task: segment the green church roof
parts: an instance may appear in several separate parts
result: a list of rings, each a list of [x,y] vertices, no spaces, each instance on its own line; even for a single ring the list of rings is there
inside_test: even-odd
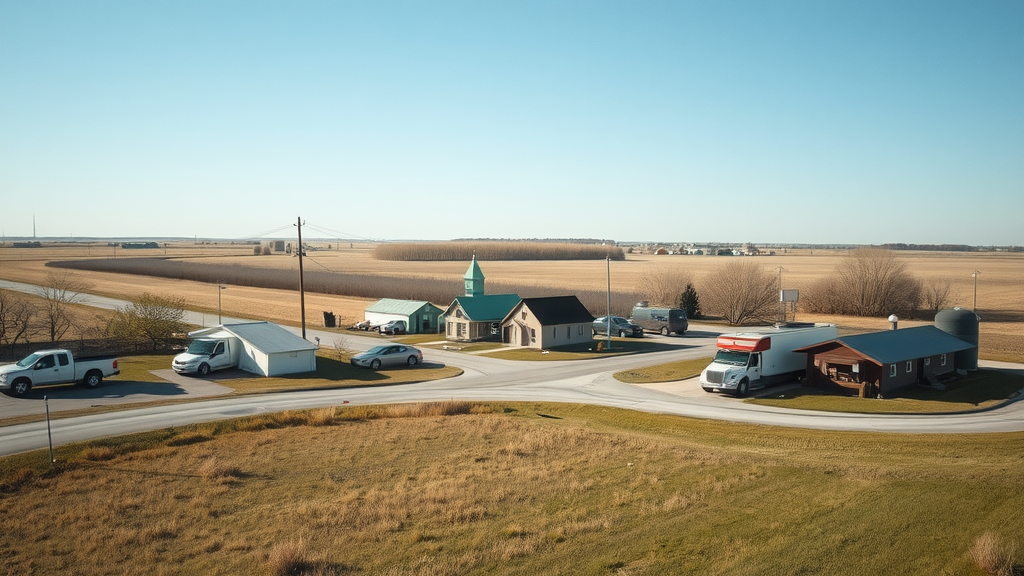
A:
[[[517,294],[498,294],[496,295],[485,295],[457,297],[453,303],[457,303],[469,320],[475,322],[497,322],[502,320],[521,300]]]

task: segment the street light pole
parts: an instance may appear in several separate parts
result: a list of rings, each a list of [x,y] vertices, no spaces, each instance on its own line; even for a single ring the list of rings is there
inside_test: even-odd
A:
[[[976,313],[977,301],[977,278],[980,273],[981,272],[976,270],[972,272],[972,276],[974,279],[974,301],[972,311]]]
[[[606,349],[611,350],[611,326],[610,303],[610,257],[606,256],[607,280],[607,309],[606,320],[607,324],[606,341]]]
[[[222,283],[218,282],[218,325],[223,325],[222,318],[222,304],[221,291],[227,288],[220,284]]]

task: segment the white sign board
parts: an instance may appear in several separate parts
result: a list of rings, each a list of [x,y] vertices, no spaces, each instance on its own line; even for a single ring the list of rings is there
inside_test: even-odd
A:
[[[799,290],[782,290],[780,294],[780,302],[797,302],[799,298]]]

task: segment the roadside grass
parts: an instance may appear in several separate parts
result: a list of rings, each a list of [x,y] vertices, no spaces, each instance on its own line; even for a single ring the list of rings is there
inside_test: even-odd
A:
[[[600,343],[606,342],[605,337],[584,343],[541,350],[529,348],[509,348],[498,344],[495,348],[495,352],[486,354],[488,357],[512,360],[543,361],[566,360],[582,360],[606,357],[665,351],[679,349],[675,347],[647,339],[612,338],[612,344],[610,349],[598,350]]]
[[[904,435],[799,430],[699,420],[574,404],[449,402],[411,405],[329,408],[268,414],[100,440],[57,448],[58,465],[51,468],[45,450],[0,459],[0,554],[9,573],[316,574],[354,573],[398,575],[515,574],[978,574],[979,540],[992,539],[1004,551],[1023,541],[1024,434]],[[54,526],[75,538],[57,537]]]
[[[700,358],[673,362],[616,372],[613,377],[621,382],[637,384],[668,382],[690,379],[699,376],[704,369],[711,363],[712,357]]]
[[[901,391],[898,397],[879,399],[826,394],[820,389],[801,386],[747,401],[752,404],[799,409],[859,413],[937,413],[973,410],[996,405],[1024,390],[1024,377],[995,369],[980,369],[947,384],[945,391],[922,387],[910,387]]]

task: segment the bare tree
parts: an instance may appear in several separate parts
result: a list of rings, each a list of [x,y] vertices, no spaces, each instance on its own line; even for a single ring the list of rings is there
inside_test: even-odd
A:
[[[144,293],[124,306],[118,309],[107,325],[108,335],[121,338],[145,338],[151,341],[155,349],[160,339],[171,338],[174,334],[186,331],[187,325],[183,320],[187,303],[183,297],[163,297],[148,293]]]
[[[680,268],[647,268],[641,272],[636,284],[636,288],[651,305],[671,307],[676,306],[680,294],[685,287],[692,282],[692,275]]]
[[[31,305],[23,299],[16,296],[8,291],[0,290],[0,344],[14,344],[20,339],[25,338],[29,331],[34,311]]]
[[[947,307],[954,301],[958,299],[959,294],[953,290],[954,279],[949,277],[941,277],[929,281],[923,285],[922,294],[923,306],[928,310],[934,313],[938,313],[942,309]]]
[[[706,313],[723,317],[731,324],[738,324],[754,320],[767,320],[773,318],[777,309],[778,296],[775,276],[769,271],[754,262],[741,260],[729,263],[708,275],[701,288],[701,303]]]
[[[922,287],[920,282],[908,271],[905,263],[897,259],[895,254],[890,250],[870,248],[852,250],[837,266],[832,275],[816,282],[805,292],[805,302],[811,312],[865,316],[884,316],[894,313],[911,317],[920,306]]]
[[[44,285],[38,288],[37,294],[44,300],[41,312],[48,327],[50,341],[56,341],[63,337],[73,325],[73,321],[69,313],[69,307],[85,300],[85,292],[90,286],[68,270],[56,270],[48,273]]]

